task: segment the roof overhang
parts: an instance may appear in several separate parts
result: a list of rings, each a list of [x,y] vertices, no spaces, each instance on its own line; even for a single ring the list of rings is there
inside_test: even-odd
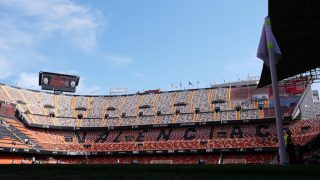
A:
[[[320,67],[320,5],[319,0],[269,0],[269,7],[268,14],[271,19],[272,29],[273,33],[282,52],[282,57],[277,65],[277,73],[279,81]],[[270,69],[264,64],[258,87],[262,87],[271,84]]]

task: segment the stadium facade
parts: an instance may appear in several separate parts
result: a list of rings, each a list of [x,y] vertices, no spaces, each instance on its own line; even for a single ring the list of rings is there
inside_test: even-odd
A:
[[[194,164],[199,163],[216,164],[239,163],[275,163],[279,160],[277,156],[278,146],[272,87],[257,88],[257,81],[240,81],[232,83],[217,85],[207,88],[163,92],[159,90],[153,90],[135,94],[106,96],[85,96],[53,93],[31,90],[0,84],[0,163],[29,163],[33,161],[44,163],[112,163],[171,164]],[[312,152],[308,148],[312,142],[319,137],[320,122],[317,118],[316,106],[313,101],[311,86],[298,79],[281,81],[279,86],[285,130],[290,133],[294,147],[304,151],[306,156]]]

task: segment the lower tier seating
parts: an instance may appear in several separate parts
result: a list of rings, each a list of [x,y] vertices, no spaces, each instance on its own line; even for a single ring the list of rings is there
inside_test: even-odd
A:
[[[97,152],[116,151],[136,151],[159,150],[175,150],[198,149],[213,149],[236,148],[261,148],[278,147],[278,143],[275,123],[267,123],[235,125],[227,125],[196,127],[172,128],[138,129],[118,130],[94,131],[78,131],[62,130],[40,129],[32,129],[24,127],[20,122],[14,119],[4,119],[0,127],[0,147],[9,147],[50,150],[55,151]],[[294,144],[304,145],[320,134],[320,121],[317,119],[313,120],[301,120],[292,122],[288,127],[292,132],[292,137]],[[24,143],[25,139],[29,140],[28,144]],[[14,140],[15,144],[12,143]]]

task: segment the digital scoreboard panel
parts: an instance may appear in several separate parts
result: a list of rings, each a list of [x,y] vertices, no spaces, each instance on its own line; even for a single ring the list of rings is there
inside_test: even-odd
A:
[[[78,76],[63,74],[47,72],[40,72],[39,75],[39,85],[40,85],[42,90],[49,90],[65,92],[69,92],[74,93],[76,92],[76,88],[78,85],[80,77]]]

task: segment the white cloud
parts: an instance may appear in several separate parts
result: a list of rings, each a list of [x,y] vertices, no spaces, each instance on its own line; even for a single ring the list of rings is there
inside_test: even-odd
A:
[[[97,36],[98,32],[105,27],[101,13],[97,10],[80,4],[70,0],[0,0],[0,80],[7,79],[18,86],[26,88],[41,89],[38,85],[38,73],[30,73],[34,68],[38,72],[38,65],[49,64],[45,69],[53,69],[48,62],[53,60],[50,56],[44,53],[43,49],[52,47],[47,44],[53,40],[59,44],[66,45],[90,56],[106,62],[115,67],[119,67],[130,64],[134,61],[128,56],[119,54],[105,53],[100,50],[97,43]],[[89,85],[81,76],[81,81],[77,90],[77,94],[96,94],[101,91],[101,87]],[[66,72],[66,74],[79,74],[80,68],[75,71]]]
[[[103,26],[101,15],[98,11],[78,4],[72,1],[68,0],[0,0],[0,58],[0,79],[3,79],[37,65],[39,62],[49,60],[50,58],[43,54],[38,48],[41,44],[45,44],[48,39],[52,38],[57,39],[83,51],[90,51],[96,49],[96,36],[98,28]]]
[[[101,17],[99,12],[77,4],[68,0],[40,0],[42,1],[34,0],[0,0],[0,7],[4,7],[8,10],[6,14],[10,19],[11,22],[16,23],[12,26],[16,29],[23,28],[23,31],[26,31],[30,33],[37,33],[33,36],[50,36],[51,33],[60,33],[74,45],[85,50],[89,50],[95,48],[96,44],[96,31],[98,27],[102,25]],[[5,25],[11,24],[6,21],[5,20]]]
[[[40,88],[38,84],[39,79],[39,75],[35,73],[31,73],[24,72],[20,73],[18,78],[16,82],[15,82],[18,87],[21,87],[31,89],[35,89],[39,90]]]

